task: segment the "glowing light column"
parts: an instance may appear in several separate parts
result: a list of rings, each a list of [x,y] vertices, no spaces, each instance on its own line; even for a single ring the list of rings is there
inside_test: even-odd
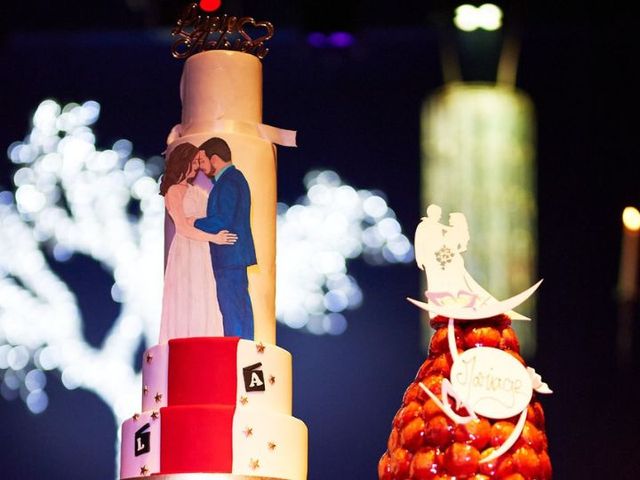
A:
[[[436,202],[443,207],[443,212],[462,211],[467,215],[470,230],[474,232],[474,240],[469,245],[469,264],[465,266],[479,282],[496,298],[506,298],[534,283],[535,261],[536,202],[534,191],[534,108],[527,95],[511,87],[492,84],[454,82],[446,85],[426,100],[422,115],[422,212],[431,202]],[[535,350],[533,324],[518,322],[522,352],[530,354]],[[534,307],[530,304],[521,309],[521,313],[528,315]],[[446,216],[441,220],[446,223]]]

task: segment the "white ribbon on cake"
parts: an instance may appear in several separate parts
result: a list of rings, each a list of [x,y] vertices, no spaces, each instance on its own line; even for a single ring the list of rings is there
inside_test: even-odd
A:
[[[199,129],[191,126],[189,135],[210,132],[217,132],[236,133],[254,136],[261,138],[275,144],[288,147],[297,147],[296,138],[297,132],[294,130],[283,129],[260,123],[251,122],[240,120],[217,118],[210,123],[199,125]],[[171,145],[175,141],[184,136],[182,124],[177,124],[171,130],[167,138],[167,145]]]

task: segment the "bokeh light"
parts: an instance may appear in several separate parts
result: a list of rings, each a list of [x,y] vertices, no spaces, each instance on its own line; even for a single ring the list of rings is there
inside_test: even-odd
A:
[[[339,334],[346,329],[347,323],[345,317],[334,315],[346,310],[357,308],[362,300],[362,293],[355,279],[347,273],[348,260],[361,256],[371,264],[410,262],[413,258],[413,247],[401,230],[394,213],[381,195],[367,190],[356,190],[352,187],[344,184],[336,172],[326,170],[309,172],[305,178],[307,195],[300,200],[300,204],[289,207],[283,204],[279,205],[278,226],[278,252],[288,252],[277,256],[277,286],[276,312],[279,319],[292,328],[305,328],[313,334]]]
[[[625,228],[631,231],[635,231],[636,232],[640,230],[640,211],[634,207],[629,206],[624,209],[622,217]]]
[[[348,32],[339,31],[330,33],[314,32],[308,33],[307,40],[310,46],[317,48],[327,48],[342,49],[350,47],[354,45],[355,41],[354,35]]]
[[[503,14],[501,9],[494,4],[486,3],[478,7],[468,4],[461,5],[455,9],[454,23],[457,28],[466,32],[470,32],[479,29],[490,31],[498,30],[502,25],[502,20]]]

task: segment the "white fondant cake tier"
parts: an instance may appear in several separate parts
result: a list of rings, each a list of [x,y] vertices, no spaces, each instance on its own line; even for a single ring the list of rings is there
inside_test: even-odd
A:
[[[191,473],[189,474],[182,474],[152,475],[141,477],[136,477],[126,480],[287,480],[285,479],[280,479],[273,477],[257,476],[251,475],[251,476],[228,474],[195,473]]]
[[[236,354],[235,371],[231,369],[224,371],[218,381],[222,384],[234,383],[236,387],[235,404],[241,407],[249,406],[255,408],[291,415],[292,390],[291,353],[275,345],[268,345],[240,339],[238,343]],[[169,392],[169,344],[152,346],[144,354],[142,368],[142,411],[145,412],[158,409],[173,404]],[[194,375],[199,376],[198,369],[208,370],[209,363],[193,364]],[[217,361],[215,349],[211,349],[207,359],[212,363]],[[203,373],[202,378],[207,378]]]
[[[235,374],[228,376],[235,386],[235,405],[243,408],[248,407],[291,415],[292,411],[292,362],[290,353],[279,347],[241,339],[238,343],[236,353]],[[170,346],[165,344],[153,346],[144,353],[142,370],[143,380],[142,411],[146,412],[162,408],[173,403],[170,394],[169,378]],[[217,362],[216,349],[212,348],[207,362],[192,365],[193,375],[206,379],[205,370],[210,370],[210,364]],[[227,379],[217,379],[221,383]]]
[[[275,344],[275,266],[277,199],[276,161],[273,128],[262,124],[262,65],[256,57],[242,52],[213,50],[196,54],[186,61],[181,81],[182,122],[174,127],[168,139],[167,159],[178,145],[187,142],[197,147],[213,137],[220,137],[230,146],[232,163],[243,175],[248,183],[250,192],[250,225],[255,248],[256,264],[247,269],[254,324],[254,340]]]
[[[186,60],[181,81],[182,117],[182,135],[197,133],[210,132],[212,121],[222,118],[255,123],[262,123],[262,63],[253,55],[235,51],[212,50],[194,55]]]
[[[212,468],[229,469],[225,471],[209,473],[229,473],[238,475],[259,476],[291,480],[303,480],[307,478],[307,457],[308,439],[307,428],[303,422],[291,416],[254,409],[221,409],[215,406],[197,406],[166,407],[152,414],[148,412],[125,421],[122,428],[121,478],[125,479],[154,474],[177,468],[184,463],[185,452],[176,452],[176,447],[193,452],[194,458],[188,459],[186,463],[195,463],[200,470]],[[230,448],[230,456],[225,467],[208,467],[220,461],[220,452]],[[169,437],[163,439],[163,430],[167,430]],[[211,444],[203,446],[209,439]]]

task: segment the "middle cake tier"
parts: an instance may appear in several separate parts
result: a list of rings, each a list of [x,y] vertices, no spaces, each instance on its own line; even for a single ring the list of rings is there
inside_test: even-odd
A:
[[[194,405],[224,405],[263,410],[292,415],[292,365],[290,353],[279,347],[232,337],[195,337],[169,340],[168,344],[155,345],[144,353],[142,373],[143,377],[142,411],[150,411],[169,406]]]

